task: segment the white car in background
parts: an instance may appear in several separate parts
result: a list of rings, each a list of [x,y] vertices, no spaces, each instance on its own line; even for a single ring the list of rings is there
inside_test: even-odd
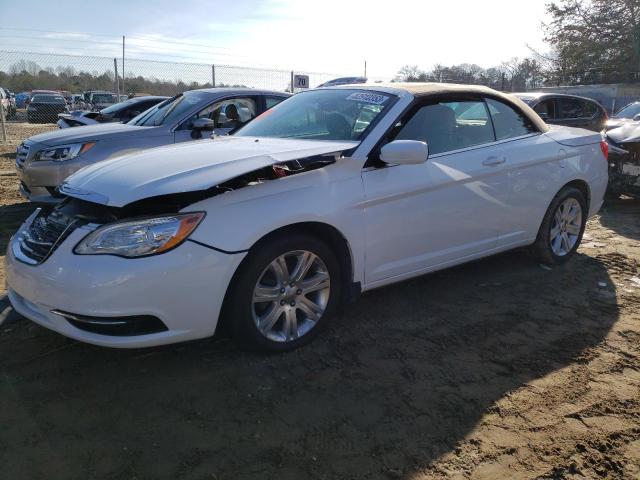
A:
[[[222,320],[237,340],[262,351],[286,351],[311,341],[340,303],[368,290],[514,248],[530,246],[542,263],[563,264],[574,254],[580,243],[587,218],[599,211],[607,184],[606,146],[598,133],[566,127],[549,127],[522,101],[483,87],[430,84],[391,84],[317,89],[295,95],[253,120],[234,136],[159,148],[88,166],[70,177],[59,189],[69,198],[51,211],[36,211],[10,241],[6,262],[8,296],[17,311],[41,325],[81,341],[112,347],[143,347],[212,336]]]

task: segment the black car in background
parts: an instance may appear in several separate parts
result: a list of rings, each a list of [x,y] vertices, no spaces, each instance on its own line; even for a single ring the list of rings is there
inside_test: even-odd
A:
[[[98,111],[74,111],[70,113],[62,113],[58,115],[59,119],[57,123],[60,128],[65,128],[103,123],[115,123],[113,122],[125,123],[169,97],[161,96],[146,96],[142,97],[137,97],[121,102]]]
[[[608,117],[606,110],[597,102],[588,98],[570,95],[541,92],[527,92],[523,93],[513,93],[526,103],[537,112],[540,117],[547,123],[588,129],[594,131],[602,131],[605,127]]]
[[[62,95],[56,94],[36,94],[31,99],[27,108],[27,120],[31,123],[41,122],[48,123],[55,123],[58,118],[58,114],[68,111],[67,103]]]
[[[610,130],[624,125],[630,123],[640,121],[640,101],[636,101],[627,105],[620,110],[611,117],[606,123],[606,130]]]

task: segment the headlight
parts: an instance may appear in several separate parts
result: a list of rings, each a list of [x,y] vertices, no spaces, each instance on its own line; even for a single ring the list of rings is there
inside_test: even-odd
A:
[[[70,160],[91,149],[95,144],[95,142],[89,142],[87,143],[81,143],[62,145],[43,149],[37,152],[34,158],[37,161],[56,161],[58,162]]]
[[[194,230],[205,216],[205,212],[180,214],[113,223],[99,228],[88,235],[75,247],[74,253],[84,255],[107,254],[132,258],[162,253],[167,251],[181,244]]]

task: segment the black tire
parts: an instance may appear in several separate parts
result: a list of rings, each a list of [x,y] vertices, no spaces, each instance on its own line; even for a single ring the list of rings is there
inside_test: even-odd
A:
[[[536,259],[540,262],[547,265],[560,265],[565,263],[574,255],[580,244],[584,233],[588,214],[588,208],[587,201],[582,191],[574,187],[569,186],[562,189],[553,199],[546,213],[541,225],[535,242],[531,248],[531,252]],[[582,210],[581,215],[582,215],[580,228],[577,240],[572,248],[566,254],[558,255],[553,251],[551,244],[551,231],[554,224],[554,219],[556,212],[561,205],[570,198],[575,199],[579,204]]]
[[[240,345],[251,350],[266,352],[283,352],[293,350],[310,342],[326,325],[327,321],[335,312],[339,304],[342,287],[342,279],[340,264],[335,254],[324,242],[309,234],[294,232],[270,237],[253,247],[236,272],[229,288],[225,301],[223,322],[225,328]],[[279,256],[296,251],[308,251],[319,257],[326,267],[330,280],[329,296],[323,313],[310,330],[296,339],[285,341],[274,341],[261,333],[254,319],[254,311],[253,296],[254,288],[269,265]]]

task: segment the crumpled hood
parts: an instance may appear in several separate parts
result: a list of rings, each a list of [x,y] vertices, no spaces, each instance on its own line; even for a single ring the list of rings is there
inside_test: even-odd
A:
[[[640,123],[636,122],[632,122],[620,127],[609,130],[605,135],[614,142],[619,144],[633,142],[640,142]]]
[[[306,157],[343,151],[356,147],[360,143],[356,141],[332,141],[242,137],[219,137],[213,140],[204,140],[151,149],[87,166],[69,177],[60,187],[60,191],[66,195],[111,206],[120,207],[141,199],[169,194],[204,190],[246,173],[278,163]]]
[[[106,140],[115,140],[124,136],[139,135],[146,131],[151,132],[155,127],[146,127],[136,126],[118,123],[104,123],[94,125],[84,126],[81,128],[76,128],[60,129],[36,135],[29,138],[30,141],[36,142],[48,146],[52,146],[72,143]]]

